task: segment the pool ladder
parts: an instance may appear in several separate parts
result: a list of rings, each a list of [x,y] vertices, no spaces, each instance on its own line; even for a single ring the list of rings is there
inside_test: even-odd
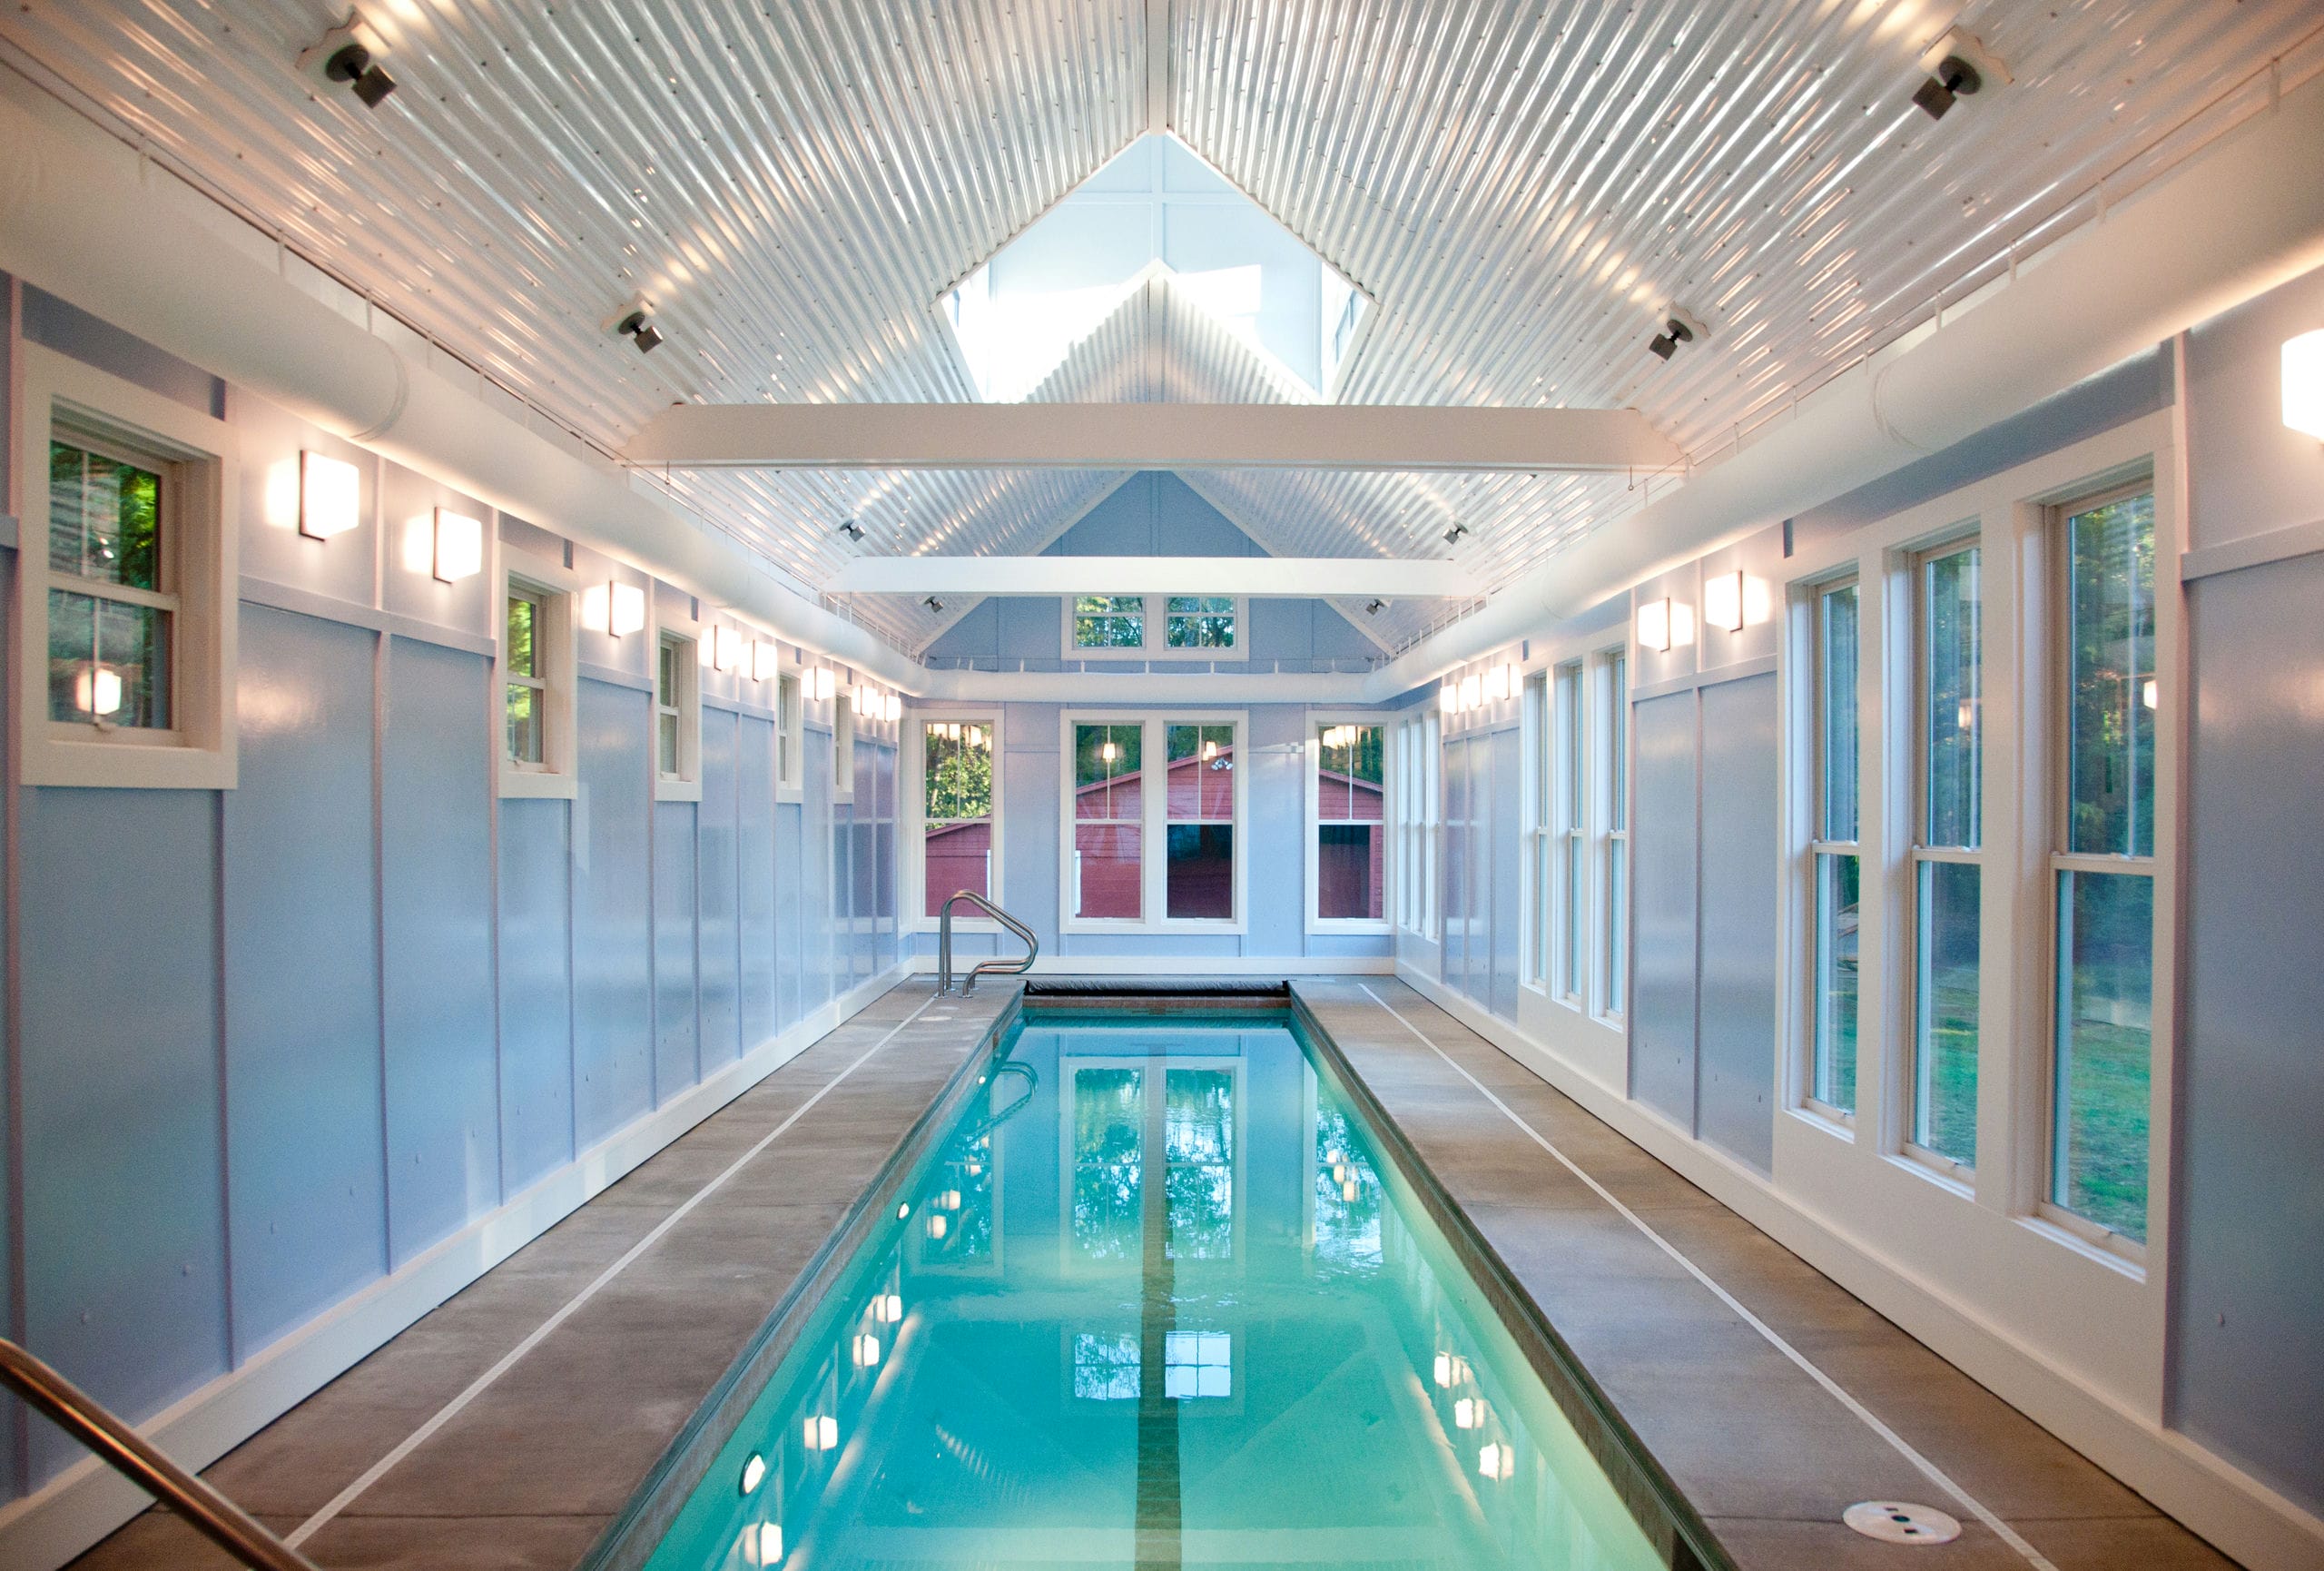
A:
[[[319,1571],[310,1560],[290,1548],[202,1479],[186,1471],[49,1365],[13,1341],[0,1338],[0,1382],[85,1445],[106,1463],[170,1507],[189,1524],[243,1565],[262,1571]]]
[[[944,901],[940,915],[937,996],[953,993],[952,938],[953,907],[965,900],[1011,932],[1027,945],[1027,953],[1019,959],[994,957],[981,960],[970,969],[959,991],[963,997],[972,993],[977,979],[985,975],[1019,975],[1029,971],[1039,955],[1037,935],[1027,925],[987,898],[972,891],[960,890]]]

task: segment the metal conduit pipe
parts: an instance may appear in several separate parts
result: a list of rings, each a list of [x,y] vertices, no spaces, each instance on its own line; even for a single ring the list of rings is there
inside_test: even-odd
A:
[[[1638,585],[1925,457],[2324,263],[2324,76],[2305,84],[2186,164],[2021,266],[2016,277],[1935,329],[1923,329],[1803,400],[1789,418],[1640,511],[1611,520],[1503,588],[1486,608],[1415,645],[1368,680],[1365,698],[1384,702]]]
[[[59,106],[42,102],[39,113],[0,96],[0,268],[321,428],[502,509],[628,563],[903,691],[923,691],[927,673],[916,661],[783,586],[742,547],[631,486],[619,469],[592,466],[411,360],[215,234],[172,213],[160,221],[168,242],[156,245],[156,197],[172,179]]]

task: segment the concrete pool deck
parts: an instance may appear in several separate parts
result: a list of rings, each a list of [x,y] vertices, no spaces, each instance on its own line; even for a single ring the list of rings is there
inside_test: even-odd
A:
[[[1294,988],[1434,1176],[1735,1558],[1748,1571],[1801,1566],[2214,1570],[2232,1564],[1877,1314],[1405,986],[1384,978],[1298,979]],[[934,1005],[922,980],[894,989],[212,1467],[204,1476],[271,1527],[286,1535],[328,1513],[300,1546],[322,1566],[404,1571],[564,1570],[585,1555],[1015,993],[1005,985]],[[74,1564],[84,1571],[230,1564],[172,1517],[143,1515]],[[1963,1537],[1942,1547],[1879,1545],[1840,1526],[1841,1509],[1869,1497],[1920,1501],[1964,1519]],[[1933,1468],[1991,1519],[1938,1485]]]

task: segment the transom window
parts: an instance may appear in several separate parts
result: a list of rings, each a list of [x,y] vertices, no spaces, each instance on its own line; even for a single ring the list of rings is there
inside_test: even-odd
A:
[[[1066,657],[1079,659],[1208,659],[1246,657],[1241,635],[1245,607],[1242,598],[1233,596],[1084,595],[1073,598],[1066,634]]]
[[[179,604],[168,558],[172,541],[164,460],[141,457],[78,436],[51,440],[49,487],[48,690],[51,719],[109,729],[168,730],[172,724],[172,651]]]

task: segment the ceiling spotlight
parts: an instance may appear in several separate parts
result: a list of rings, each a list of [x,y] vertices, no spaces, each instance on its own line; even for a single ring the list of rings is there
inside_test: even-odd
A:
[[[1975,94],[1987,84],[2002,85],[2011,80],[2006,71],[1972,35],[1957,30],[1948,32],[1922,60],[1926,78],[1914,94],[1913,103],[1934,120],[1942,119],[1959,98]]]
[[[604,330],[615,335],[630,338],[641,352],[649,352],[664,341],[664,335],[653,324],[654,306],[643,294],[633,297],[617,311],[603,323]]]
[[[923,603],[927,608],[932,612],[940,614],[944,609],[944,603],[938,596],[931,595],[924,598]]]
[[[1455,522],[1444,532],[1443,538],[1448,546],[1455,544],[1470,531],[1464,523]]]
[[[360,103],[374,110],[395,91],[397,84],[392,76],[376,63],[380,45],[357,12],[341,26],[330,30],[319,43],[300,54],[300,68],[315,72],[327,83],[350,85]]]
[[[844,534],[851,541],[861,542],[864,537],[862,528],[853,520],[846,520],[838,526],[839,532]]]
[[[1375,598],[1368,602],[1364,608],[1367,615],[1376,615],[1384,608],[1387,603],[1384,599]]]

